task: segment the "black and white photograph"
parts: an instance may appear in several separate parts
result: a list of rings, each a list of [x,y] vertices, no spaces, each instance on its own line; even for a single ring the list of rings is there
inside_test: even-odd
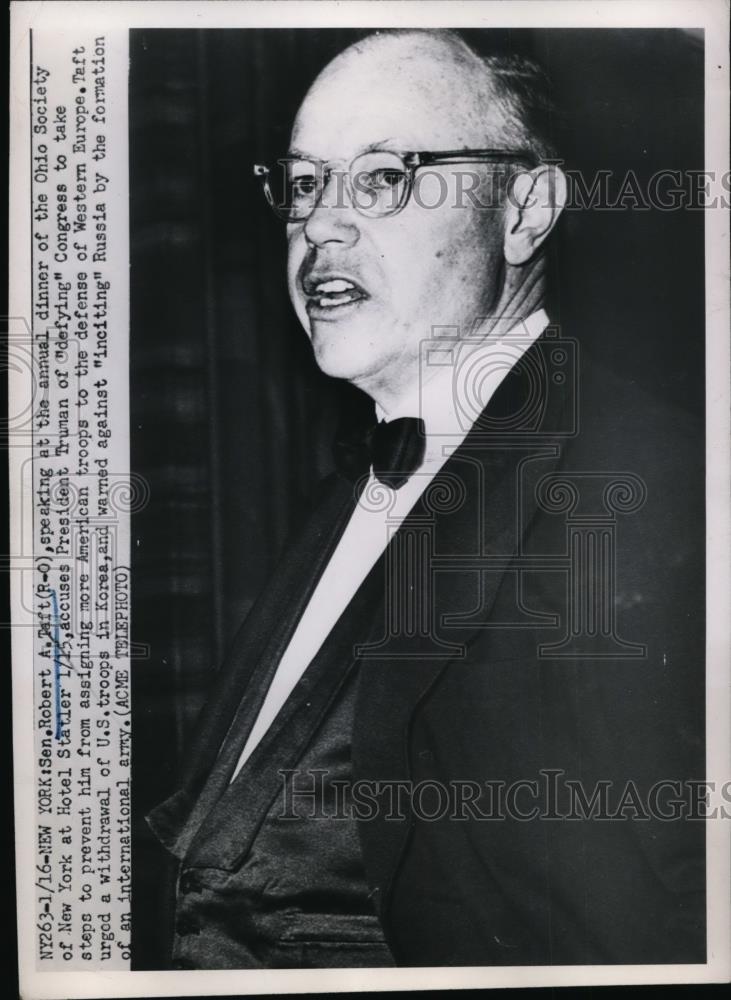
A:
[[[174,968],[705,962],[704,823],[679,801],[704,774],[704,658],[703,213],[642,203],[691,197],[676,180],[703,166],[703,41],[675,31],[296,31],[142,32],[131,36],[131,292],[132,468],[150,481],[153,500],[133,522],[134,635],[151,649],[133,668],[134,782],[143,811],[164,791],[139,834],[140,915],[133,909],[133,949],[171,944]],[[560,110],[549,90],[549,72],[563,85]],[[148,905],[157,884],[162,906]]]
[[[568,17],[565,4],[508,17],[509,5],[357,4],[361,19],[336,4],[294,4],[279,23],[267,4],[243,4],[221,21],[203,4],[150,4],[158,16],[111,13],[108,34],[90,18],[82,41],[30,30],[30,322],[13,327],[29,339],[33,421],[10,481],[30,482],[28,584],[16,584],[16,620],[34,623],[13,650],[36,658],[27,711],[35,712],[33,809],[17,819],[37,850],[35,970],[75,975],[79,997],[101,995],[81,979],[107,969],[114,995],[183,995],[215,990],[183,973],[232,973],[225,992],[259,993],[264,972],[283,972],[281,990],[713,981],[728,975],[729,863],[727,544],[728,247],[717,245],[731,203],[727,125],[708,118],[728,97],[728,60],[712,67],[720,46],[704,26],[724,5],[700,4],[696,22],[642,3],[643,16]],[[27,996],[61,996],[61,980]]]

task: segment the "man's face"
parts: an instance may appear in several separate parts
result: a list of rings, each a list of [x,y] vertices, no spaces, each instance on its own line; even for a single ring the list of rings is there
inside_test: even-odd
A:
[[[288,225],[288,288],[299,319],[311,339],[318,364],[329,375],[350,380],[386,406],[418,379],[420,342],[434,336],[434,327],[458,327],[462,335],[494,307],[503,263],[502,211],[474,207],[464,195],[456,208],[458,184],[471,185],[455,175],[460,171],[487,172],[490,167],[473,165],[431,167],[444,181],[417,172],[420,199],[412,197],[398,214],[380,218],[363,217],[342,192],[342,180],[333,177],[308,221]],[[346,170],[355,156],[373,147],[398,151],[435,151],[487,146],[483,113],[477,113],[469,84],[433,43],[391,42],[346,51],[322,76],[303,103],[292,134],[292,151],[333,163],[339,171]],[[343,284],[323,284],[342,280],[357,286],[356,294],[341,291]]]

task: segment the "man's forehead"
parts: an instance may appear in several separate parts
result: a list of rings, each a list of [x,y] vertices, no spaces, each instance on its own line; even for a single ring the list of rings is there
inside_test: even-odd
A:
[[[501,117],[489,76],[469,50],[434,36],[414,32],[400,37],[379,36],[350,47],[330,64],[317,79],[300,108],[292,134],[292,147],[313,156],[324,158],[348,157],[373,146],[410,150],[455,148],[485,145],[490,133],[499,132]]]

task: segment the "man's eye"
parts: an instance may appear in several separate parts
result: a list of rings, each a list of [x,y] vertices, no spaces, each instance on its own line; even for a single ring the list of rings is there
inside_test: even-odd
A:
[[[372,189],[377,190],[381,190],[396,187],[402,183],[405,176],[404,172],[393,168],[384,168],[368,172],[365,177],[366,185]]]
[[[296,197],[310,197],[316,192],[316,179],[312,176],[299,176],[291,179],[290,183],[292,195]]]

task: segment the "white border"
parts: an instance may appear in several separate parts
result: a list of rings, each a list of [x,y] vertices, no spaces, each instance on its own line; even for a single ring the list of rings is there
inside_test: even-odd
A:
[[[39,0],[13,0],[14,20],[25,24],[25,29],[42,24],[44,28],[94,19],[102,13],[107,28],[182,27],[204,28],[239,27],[473,27],[477,28],[522,27],[664,27],[707,28],[723,35],[727,28],[725,0],[577,0],[202,0],[96,0],[92,4],[81,0],[58,0],[50,3]]]
[[[103,19],[105,28],[176,27],[403,26],[444,27],[682,27],[706,30],[706,169],[729,169],[729,123],[728,3],[724,0],[646,2],[642,0],[537,0],[521,2],[409,0],[377,2],[321,0],[250,0],[242,2],[121,2],[17,2],[12,5],[11,48],[13,62],[11,82],[10,260],[26,262],[30,260],[28,95],[29,57],[26,41],[29,27],[66,28]],[[34,836],[33,801],[25,790],[32,786],[33,757],[32,730],[21,723],[33,714],[32,691],[26,676],[32,655],[32,631],[16,626],[12,634],[14,683],[16,818],[21,995],[25,998],[139,997],[381,990],[713,982],[726,982],[731,977],[729,887],[731,883],[731,822],[708,821],[709,909],[707,965],[674,965],[328,970],[301,970],[80,973],[37,972],[34,966],[32,883],[24,866],[24,847]],[[711,209],[706,215],[707,470],[708,499],[707,546],[708,621],[707,744],[708,778],[719,782],[727,778],[730,740],[729,670],[729,613],[731,589],[729,511],[731,488],[729,393],[729,212]],[[16,265],[11,273],[10,317],[30,316],[27,268]],[[10,398],[14,410],[29,391],[22,372],[10,371]],[[17,572],[10,575],[13,623],[29,623],[20,606]],[[29,448],[10,447],[10,481],[15,484]],[[11,558],[18,555],[16,538],[21,512],[11,490]]]

